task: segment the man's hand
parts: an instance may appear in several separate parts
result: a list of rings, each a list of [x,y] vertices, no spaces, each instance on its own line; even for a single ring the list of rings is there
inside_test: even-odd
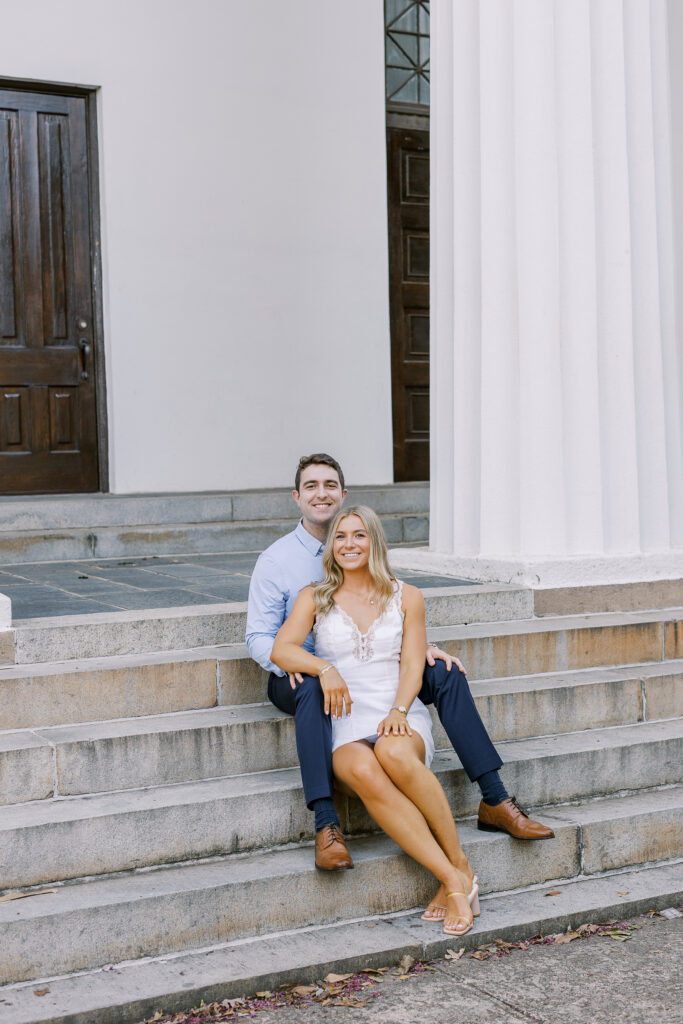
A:
[[[298,673],[288,673],[289,680],[291,688],[295,691],[297,683],[303,683],[303,674],[296,672]]]
[[[346,714],[350,716],[352,700],[346,684],[336,668],[333,666],[319,678],[324,697],[324,712],[341,719],[344,708],[346,709]]]
[[[467,674],[466,670],[457,657],[451,656],[434,645],[428,645],[426,653],[426,660],[430,666],[434,666],[436,660],[441,660],[445,662],[448,671],[450,671],[453,664],[464,674]]]

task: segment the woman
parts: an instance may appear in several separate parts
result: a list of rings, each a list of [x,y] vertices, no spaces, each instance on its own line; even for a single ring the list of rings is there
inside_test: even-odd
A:
[[[316,675],[325,680],[325,711],[332,714],[333,768],[338,787],[348,795],[357,795],[378,824],[403,850],[432,872],[441,885],[424,918],[444,921],[444,933],[459,936],[469,931],[479,908],[477,880],[461,847],[453,817],[441,785],[428,767],[434,752],[429,713],[419,699],[426,644],[424,599],[418,589],[394,579],[389,568],[385,538],[377,515],[368,507],[356,506],[340,511],[331,525],[323,561],[326,576],[322,583],[304,588],[276,638],[271,657],[284,671]],[[305,651],[301,646],[313,627],[316,655]]]

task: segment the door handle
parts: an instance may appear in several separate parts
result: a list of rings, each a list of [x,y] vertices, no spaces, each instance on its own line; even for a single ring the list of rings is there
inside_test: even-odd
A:
[[[90,379],[87,367],[88,363],[88,358],[91,351],[91,346],[87,338],[81,338],[79,341],[79,346],[81,354],[81,361],[82,367],[80,376],[83,381]]]

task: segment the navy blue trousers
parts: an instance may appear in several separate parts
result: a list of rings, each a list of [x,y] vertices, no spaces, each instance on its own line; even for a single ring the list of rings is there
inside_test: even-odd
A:
[[[268,683],[268,697],[277,708],[294,716],[296,741],[306,802],[309,808],[313,800],[332,797],[334,789],[332,767],[332,732],[330,716],[324,714],[323,693],[317,676],[304,676],[304,681],[293,690],[287,676],[281,677],[271,674]],[[433,704],[452,745],[471,781],[488,771],[500,769],[502,762],[490,739],[474,703],[466,676],[454,666],[449,673],[443,661],[437,661],[434,666],[425,665],[422,688],[418,695],[425,705]]]

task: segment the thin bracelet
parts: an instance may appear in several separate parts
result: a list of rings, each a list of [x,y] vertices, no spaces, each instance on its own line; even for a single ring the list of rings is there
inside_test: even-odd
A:
[[[330,664],[326,664],[318,674],[318,677],[321,678],[324,674],[326,672],[334,667],[334,666]]]

